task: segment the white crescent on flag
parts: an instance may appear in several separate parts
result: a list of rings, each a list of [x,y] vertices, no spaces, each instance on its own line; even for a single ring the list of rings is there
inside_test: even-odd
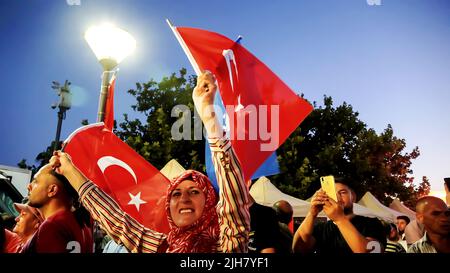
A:
[[[128,171],[133,177],[136,184],[137,184],[137,179],[135,174],[133,170],[129,165],[122,161],[114,157],[110,156],[102,156],[97,162],[97,164],[103,173],[105,172],[105,169],[111,166],[116,165],[121,167]]]

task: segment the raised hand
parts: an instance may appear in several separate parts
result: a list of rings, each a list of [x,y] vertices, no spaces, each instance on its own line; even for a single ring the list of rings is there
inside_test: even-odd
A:
[[[65,175],[73,168],[73,165],[70,156],[66,153],[59,151],[55,151],[49,162],[49,163],[52,167],[58,174]]]
[[[317,216],[322,210],[326,200],[328,199],[328,197],[325,192],[321,189],[319,189],[313,196],[311,199],[311,203],[310,212],[312,215],[312,216],[317,217]]]
[[[343,205],[342,204],[335,201],[331,198],[328,198],[328,199],[324,201],[323,209],[328,218],[333,221],[336,222],[345,218],[344,209]]]
[[[78,169],[72,162],[70,155],[66,153],[59,151],[55,151],[52,156],[49,163],[52,167],[57,173],[65,176],[69,181],[74,188],[77,192],[79,188],[87,179]]]
[[[223,131],[221,126],[216,116],[214,109],[214,100],[217,89],[216,80],[213,74],[208,71],[206,71],[197,77],[197,84],[193,91],[193,98],[194,104],[199,115],[208,133],[208,137],[219,137],[223,136]]]

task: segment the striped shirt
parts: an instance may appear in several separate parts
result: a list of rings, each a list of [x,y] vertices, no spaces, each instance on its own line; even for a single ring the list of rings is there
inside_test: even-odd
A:
[[[387,242],[385,250],[386,253],[404,253],[406,252],[403,246],[398,242],[387,240]]]
[[[220,191],[217,208],[220,230],[220,239],[217,245],[217,252],[231,253],[234,252],[248,252],[248,234],[250,230],[249,199],[249,192],[242,174],[241,167],[228,139],[223,138],[219,139],[209,139],[213,162],[218,179],[218,183]],[[79,189],[80,200],[83,205],[90,213],[94,220],[98,221],[105,230],[116,242],[120,242],[131,252],[148,252],[152,253],[160,251],[167,246],[166,235],[147,228],[121,210],[118,204],[91,181],[86,181]]]
[[[434,247],[427,237],[427,235],[425,231],[425,235],[419,240],[414,243],[409,247],[407,252],[410,253],[437,253],[436,249]]]

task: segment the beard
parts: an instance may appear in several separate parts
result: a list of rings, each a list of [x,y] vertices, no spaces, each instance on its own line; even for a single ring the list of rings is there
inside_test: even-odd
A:
[[[344,215],[348,215],[353,214],[353,204],[350,205],[346,207],[344,207]]]
[[[27,204],[32,207],[37,208],[38,208],[38,209],[42,207],[43,203],[42,205],[41,203],[29,198],[28,201],[28,203]]]

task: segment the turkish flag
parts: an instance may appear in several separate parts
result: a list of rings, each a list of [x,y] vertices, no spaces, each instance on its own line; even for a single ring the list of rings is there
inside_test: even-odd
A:
[[[230,125],[229,132],[233,148],[241,163],[245,179],[249,180],[261,164],[279,147],[310,113],[313,109],[312,105],[295,93],[265,65],[240,44],[220,34],[199,29],[183,27],[172,27],[176,35],[196,70],[209,70],[216,76],[221,97],[226,108]]]
[[[80,171],[109,195],[116,200],[122,209],[145,226],[159,232],[168,234],[169,228],[165,207],[166,192],[170,183],[168,179],[149,163],[101,123],[96,123],[79,128],[73,132],[65,142],[64,151],[70,155],[74,164],[78,167]]]

